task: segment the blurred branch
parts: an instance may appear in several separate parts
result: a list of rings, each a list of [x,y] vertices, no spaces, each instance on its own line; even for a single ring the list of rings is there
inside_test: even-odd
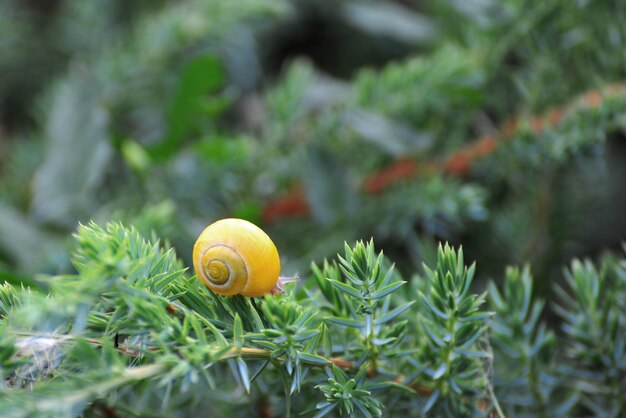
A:
[[[462,177],[467,176],[478,161],[494,153],[501,142],[510,140],[521,130],[529,129],[535,136],[545,130],[556,128],[565,118],[577,113],[588,112],[601,106],[606,99],[615,98],[626,98],[626,84],[612,84],[600,89],[588,91],[562,106],[554,108],[541,115],[529,118],[521,117],[514,117],[504,122],[498,131],[498,135],[488,135],[475,139],[441,160],[428,160],[419,162],[410,157],[404,157],[366,178],[362,186],[365,192],[371,194],[381,193],[396,183],[402,181],[414,181],[420,177],[441,174]],[[309,206],[299,186],[283,197],[270,202],[264,207],[263,218],[267,223],[283,218],[306,216],[309,212]]]

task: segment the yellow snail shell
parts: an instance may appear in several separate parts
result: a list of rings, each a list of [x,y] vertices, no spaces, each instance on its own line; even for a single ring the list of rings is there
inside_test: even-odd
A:
[[[271,292],[277,285],[280,272],[280,261],[278,252],[273,242],[265,232],[250,222],[240,219],[231,218],[217,221],[206,228],[201,234],[194,245],[193,254],[193,260],[194,268],[199,279],[214,292],[223,295],[232,295],[239,294],[250,297],[262,296]]]

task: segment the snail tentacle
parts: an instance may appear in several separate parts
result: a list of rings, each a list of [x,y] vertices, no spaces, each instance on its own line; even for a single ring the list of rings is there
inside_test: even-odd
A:
[[[277,281],[276,285],[274,287],[271,291],[271,293],[275,295],[277,294],[286,293],[284,286],[287,284],[300,281],[300,278],[298,273],[297,273],[293,276],[280,276]]]

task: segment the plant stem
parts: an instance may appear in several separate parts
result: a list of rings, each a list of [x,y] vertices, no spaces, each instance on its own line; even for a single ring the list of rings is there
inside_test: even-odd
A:
[[[450,358],[452,353],[455,342],[455,336],[454,331],[456,324],[456,315],[452,312],[450,312],[450,317],[447,322],[446,332],[451,336],[450,339],[446,345],[443,350],[442,358],[442,362],[446,364],[446,370],[444,374],[438,379],[437,383],[437,387],[440,391],[443,396],[447,395],[448,387],[447,382],[451,372],[451,362]]]
[[[524,360],[528,363],[529,369],[529,379],[530,389],[539,413],[539,418],[548,418],[545,412],[545,403],[538,386],[539,386],[538,379],[538,374],[536,368],[536,364],[526,355],[524,355]]]

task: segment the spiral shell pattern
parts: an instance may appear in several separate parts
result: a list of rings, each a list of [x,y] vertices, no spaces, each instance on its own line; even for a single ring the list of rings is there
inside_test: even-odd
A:
[[[204,249],[202,252],[199,265],[196,266],[196,270],[200,279],[210,288],[216,293],[227,294],[238,294],[244,287],[248,278],[247,269],[244,261],[234,248],[220,244],[215,244]]]
[[[212,260],[206,264],[205,272],[207,279],[213,283],[218,285],[226,283],[231,277],[231,270],[229,266],[224,261],[220,260]]]
[[[216,294],[231,295],[239,294],[252,297],[261,296],[270,292],[276,285],[280,271],[280,262],[277,249],[267,234],[255,225],[247,221],[239,219],[223,219],[208,226],[202,233],[196,242],[193,253],[194,268],[199,279]]]

